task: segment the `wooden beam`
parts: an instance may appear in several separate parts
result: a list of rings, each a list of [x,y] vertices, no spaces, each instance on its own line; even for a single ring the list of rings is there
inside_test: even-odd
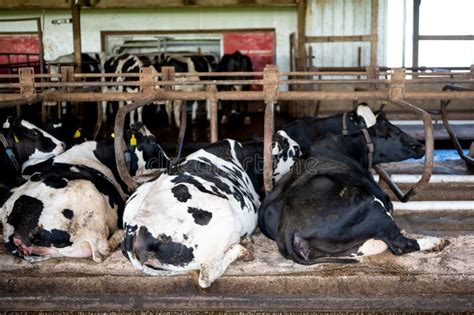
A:
[[[141,9],[147,9],[169,7],[167,8],[198,7],[263,7],[296,6],[298,0],[211,0],[143,0],[139,1],[129,0],[93,0],[90,2],[95,3],[95,8],[102,9],[132,8]],[[14,1],[4,0],[0,0],[0,9],[70,9],[70,5],[69,1],[46,0],[20,0]]]
[[[80,13],[80,5],[75,5],[74,1],[71,1],[72,24],[73,32],[73,41],[74,53],[75,71],[81,74],[81,67],[82,61],[81,54],[82,50],[81,45],[81,36]]]
[[[306,56],[305,42],[306,38],[306,20],[307,0],[298,0],[297,13],[297,38],[298,42],[297,51],[297,57],[296,62],[297,70],[301,71],[305,69],[307,63]]]
[[[378,19],[379,1],[377,0],[372,0],[371,5],[371,29],[370,50],[370,64],[373,68],[377,66],[377,60],[378,32]]]
[[[373,41],[374,37],[371,35],[349,35],[347,36],[306,36],[306,42],[313,43],[334,42],[358,42]],[[376,41],[376,36],[375,39]]]

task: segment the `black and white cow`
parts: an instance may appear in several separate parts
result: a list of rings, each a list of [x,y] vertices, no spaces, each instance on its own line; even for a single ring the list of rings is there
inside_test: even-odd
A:
[[[227,268],[236,259],[247,254],[247,250],[239,244],[241,237],[250,235],[255,229],[257,222],[257,210],[260,204],[259,190],[262,185],[262,143],[242,144],[233,140],[224,140],[197,151],[159,177],[140,186],[127,202],[124,214],[124,237],[121,249],[135,267],[150,275],[166,275],[181,274],[193,271],[199,271],[199,285],[204,288],[209,287]],[[299,156],[299,146],[281,130],[275,136],[274,148],[273,152],[275,160],[274,168],[279,170],[276,180],[285,174]]]
[[[101,261],[119,244],[122,233],[120,229],[124,203],[128,193],[125,185],[119,177],[116,165],[113,140],[89,141],[75,146],[55,158],[51,166],[41,172],[36,173],[24,184],[12,190],[12,194],[1,207],[4,241],[7,249],[13,254],[32,262],[53,257],[92,257],[94,261]],[[143,175],[159,168],[167,168],[168,159],[152,135],[143,127],[138,130],[129,130],[126,134],[130,164],[129,171],[132,176]]]
[[[50,119],[43,125],[43,129],[48,133],[65,143],[67,149],[72,146],[86,141],[86,136],[78,117],[65,115],[60,118],[54,118]]]
[[[241,54],[240,51],[236,51],[232,54],[225,54],[221,59],[217,65],[216,72],[253,72],[253,65],[249,56]],[[242,105],[244,109],[244,124],[251,124],[250,118],[248,115],[248,103],[240,101],[221,101],[223,113],[221,120],[221,124],[226,124],[230,115],[240,111]],[[218,85],[217,88],[220,91],[250,91],[250,85]],[[249,80],[253,77],[237,76],[231,76],[227,77],[221,77],[222,80]]]
[[[193,56],[167,55],[160,66],[165,66],[174,67],[176,73],[194,73],[213,72],[212,64],[213,65],[212,59],[205,56]],[[182,102],[182,100],[177,100],[173,101],[165,101],[170,127],[172,122],[172,117],[174,117],[176,126],[180,127],[180,117]],[[174,86],[174,91],[183,91],[187,92],[200,91],[205,91],[207,86],[195,84],[193,85],[178,85]],[[206,80],[206,77],[190,76],[186,77],[178,77],[175,81],[182,82],[190,82],[202,80]],[[198,101],[194,101],[192,104],[192,113],[191,117],[193,122],[195,122],[197,117]],[[209,102],[206,102],[207,121],[210,119],[210,106]],[[155,70],[161,72],[161,68]]]
[[[354,111],[352,111],[324,118],[306,117],[296,120],[282,127],[282,129],[286,131],[288,135],[298,143],[304,153],[309,152],[311,146],[315,140],[326,133],[341,134],[348,134],[359,131],[364,128],[368,128],[374,125],[376,121],[375,116],[368,105],[365,103],[360,103]]]
[[[105,56],[101,58],[101,73],[139,73],[141,68],[143,67],[143,63],[138,56],[125,53],[123,54]],[[103,87],[101,92],[138,92],[140,87],[134,86],[126,86],[119,86]],[[130,81],[138,81],[140,78],[122,77],[116,78],[103,78],[103,81],[125,82]],[[105,100],[102,104],[102,117],[103,121],[107,121],[107,103]],[[143,107],[141,107],[136,110],[138,123],[143,123],[143,119],[142,115],[143,111]],[[130,112],[130,126],[135,125],[135,117],[134,112]],[[120,101],[119,103],[119,107],[123,106],[125,102]],[[132,101],[128,101],[125,103],[129,104],[133,102]]]
[[[389,248],[396,255],[415,251],[432,249],[438,246],[442,247],[444,243],[441,239],[430,237],[412,239],[405,237],[395,223],[389,211],[392,207],[389,198],[376,183],[368,170],[368,152],[373,145],[374,165],[382,162],[399,161],[409,158],[421,158],[424,154],[424,146],[387,121],[381,112],[374,126],[367,129],[368,137],[362,132],[345,135],[335,135],[329,134],[317,140],[312,146],[309,158],[300,160],[290,172],[278,182],[263,202],[259,214],[259,227],[265,235],[276,241],[282,255],[300,264],[312,264],[328,262],[346,262],[350,259],[377,254]]]
[[[8,190],[24,182],[23,174],[31,174],[33,169],[41,166],[45,164],[47,160],[63,152],[65,148],[65,144],[58,140],[48,133],[29,122],[23,119],[7,118],[2,124],[2,128],[0,132],[0,164],[2,171],[0,178],[1,193],[0,198],[0,205]]]
[[[127,73],[139,73],[141,67],[143,67],[143,63],[138,56],[124,53],[116,55],[107,55],[103,53],[81,53],[82,62],[81,71],[84,73],[110,73],[114,74]],[[102,86],[102,92],[139,92],[139,87],[135,86]],[[74,55],[70,54],[61,56],[50,62],[53,64],[74,64]],[[128,77],[119,77],[115,78],[102,78],[102,82],[119,82],[136,81],[140,78]],[[105,123],[107,120],[107,109],[108,101],[102,101],[102,119]],[[137,121],[142,124],[142,114],[143,108],[136,109],[137,115]],[[130,113],[130,126],[135,125],[135,111]],[[51,73],[55,73],[59,72],[59,68],[57,66],[50,69]],[[126,102],[123,101],[119,102],[119,106],[123,106]],[[109,106],[109,112],[113,114],[113,108]],[[88,81],[94,81],[92,78]]]

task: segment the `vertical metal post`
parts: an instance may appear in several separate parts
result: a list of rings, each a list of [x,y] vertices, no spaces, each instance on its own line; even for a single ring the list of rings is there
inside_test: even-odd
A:
[[[211,143],[217,142],[218,140],[218,110],[216,93],[217,91],[216,85],[210,85],[206,88],[209,94],[208,99],[210,107],[210,125]]]
[[[153,66],[147,66],[149,67],[144,67],[140,68],[139,78],[140,86],[140,92],[149,94],[154,92],[154,85],[155,79],[153,79],[157,76],[157,72]]]
[[[413,45],[412,52],[413,50],[412,61],[412,67],[414,68],[418,68],[419,64],[418,65],[419,47],[419,24],[420,6],[421,0],[414,0],[413,3]]]
[[[18,70],[19,74],[20,92],[24,98],[32,98],[36,96],[35,82],[34,73],[34,68],[30,67],[31,68],[21,68]],[[16,108],[16,112],[18,116],[21,116],[22,111],[20,106],[19,104]]]
[[[267,65],[264,70],[264,74],[263,78],[264,82],[263,90],[265,103],[266,105],[264,123],[264,145],[263,149],[264,163],[263,175],[264,181],[264,189],[266,193],[272,190],[272,175],[273,171],[272,148],[272,139],[274,131],[274,107],[275,103],[278,99],[278,90],[279,70],[276,65]]]
[[[378,12],[379,4],[378,0],[372,0],[371,5],[371,31],[370,52],[370,64],[373,68],[377,66],[377,56],[378,34]]]

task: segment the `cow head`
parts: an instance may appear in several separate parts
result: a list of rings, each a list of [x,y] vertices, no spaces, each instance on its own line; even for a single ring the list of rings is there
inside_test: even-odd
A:
[[[158,143],[154,135],[142,124],[138,123],[125,132],[125,139],[127,146],[127,151],[131,153],[130,168],[130,172],[132,176],[145,176],[150,174],[159,169],[166,169],[169,165],[170,161],[165,152]]]
[[[299,157],[300,157],[301,153],[300,148],[297,142],[290,138],[285,131],[279,130],[273,137],[272,155],[273,165],[273,172],[272,177],[273,183],[277,182],[281,177],[288,173],[290,169]]]
[[[66,145],[51,135],[28,121],[21,119],[8,118],[3,122],[2,131],[10,147],[12,148],[18,163],[22,170],[29,166],[43,162],[63,152]]]
[[[411,158],[421,158],[425,152],[425,146],[396,126],[389,122],[384,112],[381,111],[376,113],[376,122],[374,126],[368,129],[373,143],[374,143],[374,157],[373,164],[400,161]]]
[[[67,148],[69,148],[74,145],[86,141],[86,137],[82,128],[79,120],[75,117],[65,117],[61,119],[52,119],[47,122],[44,126],[44,130],[53,136],[62,141],[66,144]]]

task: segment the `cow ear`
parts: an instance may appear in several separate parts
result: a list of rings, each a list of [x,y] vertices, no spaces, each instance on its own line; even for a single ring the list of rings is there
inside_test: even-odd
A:
[[[7,130],[11,128],[15,122],[13,117],[12,116],[8,116],[2,123],[2,129]]]

